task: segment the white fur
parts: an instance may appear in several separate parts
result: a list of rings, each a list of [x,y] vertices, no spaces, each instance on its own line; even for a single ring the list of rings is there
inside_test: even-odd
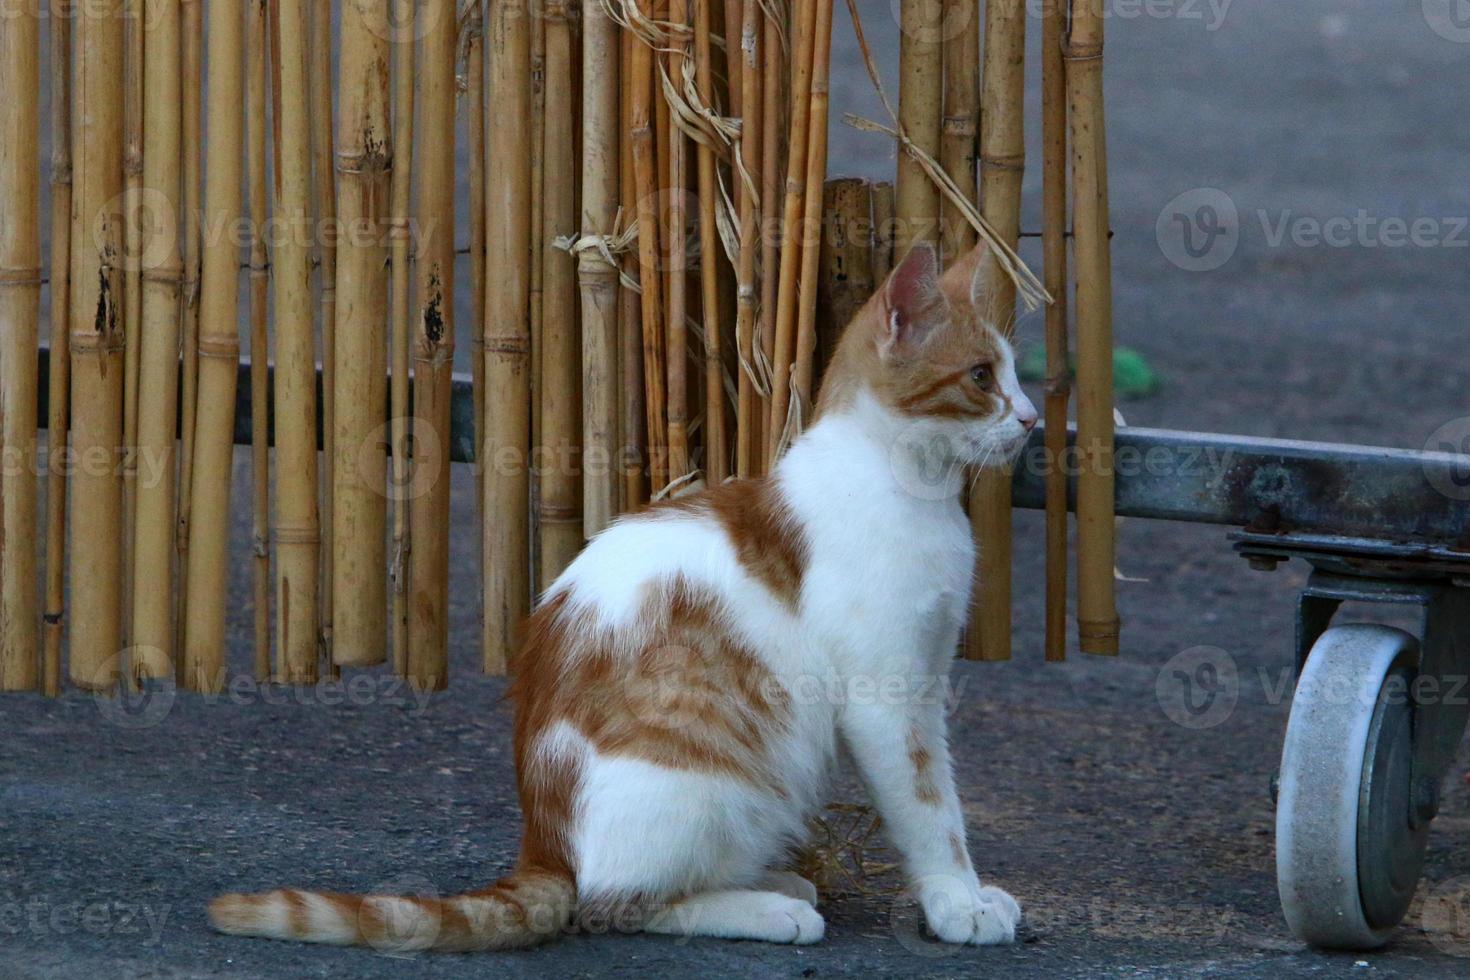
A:
[[[942,686],[965,617],[975,558],[970,529],[959,505],[965,462],[1006,457],[1018,449],[1036,412],[1017,383],[1009,350],[996,374],[1014,409],[1008,419],[973,422],[905,419],[860,390],[850,405],[821,419],[789,448],[773,476],[811,546],[797,612],[790,609],[747,573],[718,523],[693,511],[625,519],[598,536],[552,588],[597,611],[601,625],[631,628],[648,585],[678,577],[720,595],[741,638],[793,697],[795,726],[775,738],[769,765],[780,781],[779,792],[764,792],[737,780],[600,754],[565,724],[547,732],[536,750],[544,757],[577,758],[581,774],[571,851],[582,897],[644,895],[676,900],[648,926],[654,931],[802,943],[822,938],[822,920],[810,902],[772,885],[767,872],[803,841],[807,819],[820,805],[840,733],[872,794],[931,927],[941,939],[961,944],[1012,941],[1020,909],[1006,893],[982,887],[965,850],[965,829],[946,742]],[[920,799],[911,751],[927,753],[936,802]],[[937,470],[923,457],[937,446],[945,464]]]

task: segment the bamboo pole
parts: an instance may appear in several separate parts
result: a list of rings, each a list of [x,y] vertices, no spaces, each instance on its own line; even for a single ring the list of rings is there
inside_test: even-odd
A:
[[[1024,115],[1025,0],[988,0],[984,39],[985,51],[981,112],[980,155],[982,214],[1002,239],[1014,247],[1019,239],[1020,206],[1025,162]],[[1000,329],[1009,335],[1013,324],[1016,302],[1015,284],[1009,277],[999,276],[993,286],[992,312]]]
[[[826,182],[824,211],[828,226],[822,237],[817,330],[818,379],[834,351],[843,331],[878,287],[873,275],[873,185],[860,178],[836,178]]]
[[[203,57],[203,0],[180,0],[183,38],[182,65],[182,147],[184,256],[183,310],[181,326],[180,431],[176,544],[178,569],[187,569],[192,505],[193,443],[197,408],[198,348],[202,246],[200,218],[203,209],[201,200]],[[182,648],[187,617],[187,574],[181,574],[176,581],[175,615],[179,648]],[[175,658],[177,680],[183,681],[184,658]]]
[[[74,244],[71,275],[72,434],[77,458],[91,461],[78,467],[73,477],[70,565],[72,610],[69,672],[74,685],[89,690],[109,690],[117,680],[121,652],[123,501],[120,467],[125,340],[121,323],[123,231],[122,201],[123,181],[123,13],[118,7],[83,7],[76,10],[76,68],[73,105],[76,158],[72,238]]]
[[[771,371],[775,360],[776,329],[782,237],[781,219],[783,214],[782,186],[784,141],[789,112],[785,102],[787,67],[785,58],[789,51],[789,34],[783,34],[791,21],[789,4],[780,3],[763,10],[762,36],[761,123],[761,226],[759,346],[768,390],[762,398],[754,437],[759,450],[753,454],[751,476],[763,475],[769,469],[772,413]],[[753,354],[757,343],[752,340]]]
[[[800,239],[805,211],[804,200],[811,102],[811,82],[815,45],[816,3],[798,3],[793,43],[793,67],[790,97],[790,120],[784,205],[781,227],[783,235],[775,307],[775,330],[771,408],[767,433],[767,467],[773,466],[791,432],[787,426],[790,407],[790,373],[795,356],[800,280],[804,242]]]
[[[740,192],[746,179],[738,172],[735,159],[737,137],[732,135],[723,149],[717,142],[712,152],[713,171],[712,187],[717,188],[722,184],[730,189],[728,215],[719,203],[711,207],[714,283],[709,295],[716,307],[712,318],[718,333],[718,349],[713,357],[707,348],[701,388],[705,396],[704,415],[709,416],[718,405],[719,429],[717,437],[711,428],[705,427],[705,445],[717,438],[721,445],[719,478],[722,482],[735,473],[735,424],[738,394],[736,388],[740,368],[737,342],[739,222]],[[741,47],[744,0],[720,0],[711,10],[710,58],[710,93],[707,101],[713,111],[738,120],[743,118],[742,90],[743,79]],[[719,229],[723,219],[730,225],[728,236]]]
[[[129,647],[128,658],[146,661],[132,672],[135,677],[151,676],[160,655],[145,648],[131,649],[135,644],[133,624],[133,589],[136,522],[136,492],[138,416],[144,255],[142,251],[143,229],[143,111],[144,61],[143,0],[124,0],[124,119],[125,137],[124,162],[125,200],[123,213],[125,242],[123,324],[124,337],[123,468],[124,512],[122,590],[123,602],[123,643]]]
[[[1094,4],[1073,3],[1065,57],[1073,173],[1073,216],[1078,350],[1077,385],[1077,444],[1080,467],[1077,494],[1078,557],[1078,626],[1082,651],[1115,656],[1119,648],[1119,624],[1115,596],[1115,514],[1113,452],[1114,432],[1112,370],[1111,272],[1103,85],[1104,25],[1101,12]]]
[[[470,241],[472,279],[471,311],[474,325],[483,324],[485,307],[485,145],[484,26],[482,5],[477,2],[472,9],[466,28],[464,60],[466,108],[468,115],[469,155]],[[472,376],[475,432],[480,439],[485,431],[485,365],[480,331],[475,329],[472,333]],[[477,457],[473,465],[476,484],[475,507],[483,539],[484,463]]]
[[[543,225],[538,231],[537,246],[542,256],[542,323],[540,337],[541,373],[538,395],[542,420],[538,480],[537,522],[540,545],[538,590],[545,591],[576,555],[584,543],[579,457],[582,377],[578,343],[575,265],[571,254],[555,244],[556,238],[571,234],[577,229],[572,44],[569,11],[565,0],[546,0],[544,8],[545,42],[545,80],[543,174]]]
[[[891,182],[878,182],[873,188],[874,247],[873,252],[873,281],[879,285],[885,282],[894,265],[894,234],[896,226],[895,209],[895,189]]]
[[[448,659],[450,490],[449,437],[455,334],[454,309],[455,60],[458,41],[455,0],[427,0],[422,11],[427,25],[419,71],[423,143],[435,150],[412,158],[417,178],[420,233],[417,255],[419,278],[418,331],[414,351],[413,467],[410,539],[408,677],[419,690],[439,690],[447,685]],[[404,155],[410,144],[399,141],[399,153]],[[395,484],[401,496],[405,484]]]
[[[410,206],[415,155],[413,149],[415,114],[416,38],[411,33],[394,35],[393,142],[397,150],[391,174],[390,235],[392,289],[390,323],[390,417],[392,522],[389,577],[391,586],[390,643],[395,673],[405,677],[409,673],[410,641],[408,595],[411,582],[410,473],[418,464],[409,433],[410,333],[419,334],[410,318],[411,245]],[[436,239],[440,232],[436,223],[442,211],[443,188],[421,178],[419,214],[430,224],[423,228],[420,245],[435,252],[422,258],[434,276],[420,281],[420,296],[425,308],[413,311],[419,323],[431,308],[441,334],[444,320],[444,296],[453,294],[443,286],[443,251]],[[393,22],[399,25],[414,24],[414,0],[392,0]],[[437,2],[423,10],[430,33],[440,31],[445,14],[442,3]],[[437,88],[442,66],[430,63],[423,81],[425,89]],[[446,157],[452,169],[454,134],[450,133]],[[439,113],[441,107],[424,105],[425,112]]]
[[[1024,104],[1025,0],[987,0],[984,43],[985,47],[980,138],[982,214],[1002,240],[1013,247],[1019,242],[1021,194],[1025,155],[1023,120]],[[970,500],[970,518],[978,544],[976,587],[966,639],[966,657],[977,660],[1003,661],[1011,658],[1011,590],[1012,579],[1011,474],[1009,468],[992,468],[978,475]],[[1016,291],[1009,277],[998,277],[990,284],[989,315],[998,328],[1009,335],[1015,317]]]
[[[793,374],[793,394],[798,408],[797,421],[801,426],[812,417],[812,376],[817,337],[816,325],[817,299],[820,283],[820,260],[825,181],[828,150],[828,114],[833,0],[817,0],[813,42],[814,49],[810,87],[809,142],[806,158],[804,209],[796,352]]]
[[[943,47],[944,103],[939,162],[955,185],[972,204],[979,204],[976,163],[979,105],[979,0],[952,0],[946,6]],[[977,236],[974,228],[958,209],[946,203],[943,208],[942,253],[947,266],[974,248]],[[1051,10],[1056,4],[1047,2],[1044,9]]]
[[[900,16],[900,68],[899,125],[917,148],[933,157],[939,157],[943,107],[943,7],[940,3],[908,3],[902,5]],[[900,151],[897,161],[895,200],[895,257],[902,257],[916,241],[934,241],[938,238],[939,190],[915,157]]]
[[[704,354],[705,424],[705,476],[708,484],[715,485],[724,481],[729,472],[726,426],[722,325],[720,315],[721,302],[719,257],[721,248],[716,221],[716,207],[720,192],[715,152],[709,143],[701,140],[697,149],[698,186],[700,210],[701,306],[705,347]],[[713,106],[715,101],[710,4],[696,1],[694,8],[694,53],[697,88],[704,105]],[[738,59],[731,57],[731,64],[738,64]]]
[[[736,475],[743,479],[754,476],[760,468],[758,462],[764,452],[760,422],[763,406],[756,366],[760,309],[760,262],[763,252],[761,228],[763,199],[738,178],[735,182],[739,202],[740,240],[737,275],[737,320],[736,339],[739,367],[737,378]],[[741,129],[736,151],[753,180],[759,180],[763,161],[763,87],[762,68],[764,52],[762,11],[758,0],[743,0],[739,58],[731,53],[731,65],[739,65]]]
[[[65,593],[65,569],[67,468],[62,464],[69,444],[71,203],[72,199],[71,72],[72,12],[68,6],[54,11],[50,22],[51,228],[49,333],[51,343],[48,386],[46,594],[43,621],[42,691],[49,696],[59,696]]]
[[[228,600],[229,537],[235,395],[239,354],[238,319],[238,247],[232,236],[211,234],[205,244],[200,315],[198,405],[195,425],[192,506],[193,531],[187,566],[190,601],[186,619],[183,678],[185,688],[212,693],[223,690],[225,679],[225,622]],[[239,42],[243,10],[241,0],[211,0],[208,40],[208,142],[206,147],[205,228],[233,228],[239,221],[242,172],[243,49]]]
[[[339,673],[334,658],[334,563],[333,540],[334,514],[334,478],[332,461],[336,458],[336,433],[337,231],[337,183],[335,170],[332,62],[333,42],[332,0],[307,0],[306,21],[302,28],[312,40],[308,52],[310,147],[315,211],[318,227],[312,259],[315,269],[316,306],[320,336],[323,464],[320,468],[319,529],[319,620],[320,652],[330,676]]]
[[[483,660],[487,673],[504,673],[518,624],[529,608],[529,485],[528,456],[530,448],[529,299],[531,224],[530,28],[525,0],[502,0],[492,6],[486,46],[490,104],[496,109],[487,119],[486,266],[487,299],[483,324],[487,423],[481,446],[485,469],[484,614]]]
[[[673,144],[673,123],[670,104],[662,88],[662,76],[669,74],[669,44],[662,40],[654,42],[652,78],[653,94],[654,165],[652,187],[656,195],[656,213],[659,224],[658,239],[660,245],[658,271],[660,294],[660,313],[667,318],[669,305],[672,301],[671,290],[672,215],[667,197]],[[666,481],[651,487],[653,496],[666,489],[666,483],[673,478],[672,449],[668,440],[669,413],[668,378],[668,363],[665,359],[660,386],[665,393],[664,418],[665,428],[660,438],[666,452],[664,463]],[[651,7],[656,24],[667,24],[670,20],[670,0],[638,0],[644,8]],[[668,345],[668,324],[665,320],[658,328],[663,335],[662,346],[666,353]]]
[[[576,260],[581,302],[583,517],[585,535],[594,536],[609,524],[618,510],[618,487],[614,465],[618,444],[619,410],[618,384],[619,376],[618,270],[598,249],[583,249]],[[581,235],[605,238],[614,234],[619,199],[619,34],[600,0],[582,0],[583,38],[583,78],[594,80],[582,87],[582,178]]]
[[[382,272],[388,257],[384,239],[392,157],[388,94],[388,42],[379,25],[387,20],[387,0],[363,0],[343,5],[340,12],[339,101],[337,150],[337,217],[344,232],[338,243],[334,351],[334,447],[332,459],[332,658],[336,665],[373,665],[386,657],[386,452],[380,435],[387,412],[387,284]]]
[[[529,305],[531,456],[527,465],[533,467],[529,484],[531,523],[528,532],[530,589],[534,589],[540,569],[539,503],[540,483],[535,470],[537,450],[542,444],[542,415],[540,399],[542,380],[542,348],[544,252],[539,244],[544,222],[545,69],[545,0],[529,0],[531,33],[531,232]]]
[[[312,311],[310,244],[289,234],[274,245],[273,266],[276,276],[274,296],[275,350],[274,399],[277,419],[296,421],[279,425],[276,434],[276,563],[277,679],[286,683],[314,683],[318,675],[318,551],[319,547],[317,449],[314,427],[306,421],[316,419],[315,350]],[[285,226],[305,224],[311,215],[313,195],[305,0],[279,0],[276,10],[274,49],[279,93],[275,215]]]
[[[744,36],[745,0],[714,0],[714,11],[710,14],[711,32],[717,27],[723,32],[719,43],[713,42],[711,71],[717,82],[716,97],[720,103],[728,107],[728,115],[743,119],[743,87],[744,83],[743,68],[744,59],[741,51]],[[696,19],[701,15],[698,3],[694,11]]]
[[[660,259],[660,216],[658,204],[658,166],[656,122],[654,105],[656,70],[654,51],[646,44],[639,40],[633,45],[632,68],[632,115],[629,133],[632,145],[639,240],[639,280],[641,287],[642,348],[646,420],[647,463],[652,492],[661,491],[669,482],[669,461],[666,450],[668,429],[666,401],[665,346],[662,294],[663,280]]]
[[[1042,37],[1043,271],[1046,290],[1054,299],[1045,312],[1045,337],[1047,356],[1047,374],[1045,398],[1046,488],[1046,573],[1045,654],[1047,661],[1060,662],[1066,659],[1068,568],[1068,486],[1062,462],[1066,452],[1070,378],[1067,304],[1067,183],[1066,84],[1062,45],[1063,21],[1060,3],[1046,4],[1041,19]]]
[[[32,690],[38,685],[36,566],[34,531],[36,526],[37,360],[41,274],[39,211],[39,26],[36,6],[24,3],[0,24],[0,83],[7,95],[0,103],[0,213],[6,217],[0,221],[0,322],[6,326],[0,337],[0,444],[5,464],[0,473],[0,691]]]
[[[687,351],[688,315],[686,234],[688,225],[687,200],[687,139],[682,129],[671,120],[667,129],[667,226],[665,275],[667,287],[667,333],[666,348],[669,481],[679,480],[690,473],[688,355]],[[668,0],[669,50],[667,56],[669,78],[682,88],[683,66],[689,55],[689,0]],[[660,114],[667,112],[666,99],[659,99]]]
[[[135,484],[132,582],[148,584],[132,591],[132,672],[135,680],[172,675],[176,633],[173,618],[175,467],[182,276],[183,272],[178,233],[182,122],[181,103],[181,10],[176,0],[147,0],[147,29],[145,33],[144,123],[149,151],[143,160],[142,186],[148,198],[138,252],[143,271],[138,360],[136,446],[154,478]]]
[[[251,236],[249,266],[251,416],[252,420],[252,554],[254,634],[254,676],[259,683],[268,681],[271,674],[270,660],[269,447],[269,337],[268,332],[270,265],[264,236],[268,214],[266,157],[269,135],[267,131],[267,93],[269,29],[265,2],[247,0],[247,171]]]
[[[642,303],[639,291],[624,287],[620,293],[619,316],[619,350],[621,364],[619,394],[620,435],[619,442],[622,475],[621,512],[632,512],[640,509],[646,500],[645,477],[647,471],[645,421],[644,351],[642,341]],[[636,49],[643,46],[630,31],[623,31],[620,38],[619,51],[620,78],[619,131],[622,135],[619,151],[620,224],[625,224],[639,219],[638,198],[633,143],[635,92],[647,80],[635,75]]]

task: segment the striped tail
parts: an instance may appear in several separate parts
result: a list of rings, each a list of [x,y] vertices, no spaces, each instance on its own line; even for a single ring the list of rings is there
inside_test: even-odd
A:
[[[574,881],[562,874],[519,869],[487,889],[456,897],[356,896],[283,889],[256,895],[226,894],[211,901],[207,911],[214,929],[227,934],[340,945],[367,945],[384,952],[509,950],[534,946],[552,939],[568,925],[575,910],[576,896]]]

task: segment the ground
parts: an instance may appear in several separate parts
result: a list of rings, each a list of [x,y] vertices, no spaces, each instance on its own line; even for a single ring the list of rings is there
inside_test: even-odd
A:
[[[1041,664],[1039,518],[1018,517],[1016,660],[1004,665],[957,664],[953,738],[976,864],[1026,906],[1023,943],[1004,949],[936,949],[917,937],[909,907],[883,895],[829,895],[827,943],[807,949],[633,936],[578,936],[529,954],[389,960],[375,951],[314,948],[214,936],[204,923],[203,902],[218,890],[282,885],[447,893],[483,884],[509,865],[518,838],[502,681],[475,676],[478,595],[473,535],[455,536],[454,685],[424,705],[384,680],[338,692],[266,692],[247,685],[212,703],[188,695],[128,717],[85,695],[0,697],[0,977],[274,977],[616,975],[1139,977],[1448,976],[1466,972],[1470,917],[1426,931],[1423,911],[1470,881],[1470,756],[1463,754],[1449,782],[1418,904],[1390,950],[1368,957],[1318,955],[1290,939],[1275,900],[1271,779],[1279,757],[1299,566],[1261,575],[1231,555],[1222,529],[1128,521],[1121,533],[1125,630],[1122,657]],[[1148,5],[1115,0],[1109,9],[1108,77],[1118,340],[1146,352],[1167,379],[1160,397],[1123,406],[1132,424],[1421,448],[1440,425],[1470,413],[1465,392],[1470,137],[1464,88],[1470,48],[1449,4],[1166,0]],[[1206,645],[1237,665],[1234,709],[1174,722],[1171,657]],[[839,13],[834,106],[877,113]],[[881,177],[892,168],[875,136],[834,129],[834,169]],[[230,636],[232,665],[249,671],[249,569],[239,564]],[[860,5],[895,92],[892,5],[868,0]],[[1209,238],[1207,204],[1237,214],[1238,234]],[[471,527],[471,482],[457,473],[457,526]],[[1346,218],[1346,239],[1314,240],[1311,221]],[[1183,252],[1176,215],[1193,229],[1204,254]],[[1422,235],[1406,244],[1392,227],[1420,219]],[[1029,228],[1039,184],[1028,172]]]

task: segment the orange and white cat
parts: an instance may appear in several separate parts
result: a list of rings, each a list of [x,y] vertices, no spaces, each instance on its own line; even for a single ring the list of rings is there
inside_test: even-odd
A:
[[[825,932],[812,884],[783,869],[821,805],[840,738],[864,778],[932,932],[947,943],[993,944],[1013,941],[1021,910],[1011,895],[981,883],[971,863],[935,680],[946,677],[966,614],[975,562],[970,527],[958,503],[968,467],[1013,459],[1036,422],[1036,411],[1017,383],[1010,346],[986,316],[992,266],[983,245],[941,276],[931,246],[914,247],[848,328],[830,365],[815,421],[790,447],[768,478],[727,483],[620,520],[596,537],[542,598],[514,664],[515,754],[524,831],[518,867],[484,891],[451,898],[331,895],[291,890],[216,898],[208,912],[222,932],[329,943],[460,950],[517,948],[553,938],[578,915],[611,914],[646,931],[787,943],[816,943]]]

